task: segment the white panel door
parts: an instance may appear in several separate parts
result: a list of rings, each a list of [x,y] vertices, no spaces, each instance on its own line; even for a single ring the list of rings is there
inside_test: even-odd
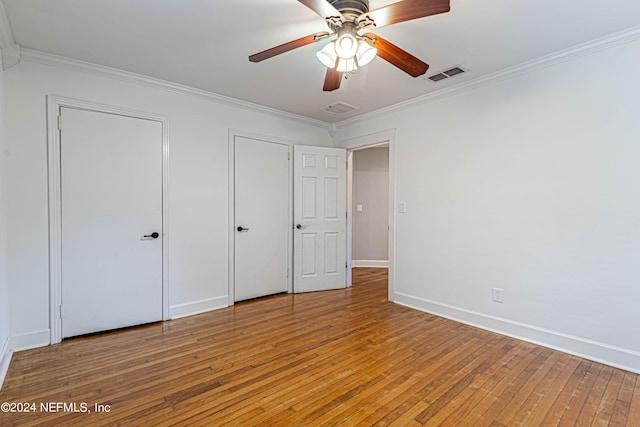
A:
[[[306,292],[342,288],[346,286],[346,149],[303,146],[294,146],[294,292]]]
[[[287,292],[287,276],[289,244],[289,146],[245,137],[236,136],[234,141],[235,175],[235,223],[234,302],[283,292]]]
[[[62,338],[162,320],[162,125],[158,122],[111,114],[61,107],[61,184],[62,228],[61,232],[62,252]]]

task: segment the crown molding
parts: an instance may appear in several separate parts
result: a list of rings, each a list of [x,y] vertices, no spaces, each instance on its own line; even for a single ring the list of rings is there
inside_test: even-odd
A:
[[[615,33],[511,67],[424,95],[332,124],[327,122],[295,114],[180,84],[104,66],[29,49],[21,48],[21,60],[78,72],[81,72],[161,89],[202,98],[224,104],[291,120],[325,129],[331,132],[344,126],[410,108],[484,86],[532,72],[640,39],[640,25]],[[1,0],[0,1],[0,43],[6,42],[7,33],[13,41]]]
[[[3,49],[13,45],[15,42],[12,33],[10,24],[5,10],[3,1],[0,0],[0,49]]]
[[[15,44],[8,47],[0,49],[0,54],[2,58],[2,69],[7,70],[20,63],[21,59],[21,50],[19,45]]]
[[[164,90],[180,94],[193,96],[219,103],[277,117],[296,121],[301,123],[318,127],[326,130],[330,129],[330,124],[326,122],[253,103],[180,84],[118,69],[29,49],[23,48],[21,52],[21,61],[34,63],[104,77]]]
[[[618,32],[547,55],[486,75],[405,101],[335,123],[338,128],[351,124],[370,119],[434,101],[440,99],[501,81],[509,79],[581,57],[605,50],[640,39],[640,25]]]

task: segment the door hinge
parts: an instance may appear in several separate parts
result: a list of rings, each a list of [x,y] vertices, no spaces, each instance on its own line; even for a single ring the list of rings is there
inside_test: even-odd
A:
[[[62,125],[61,116],[60,114],[57,118],[57,126],[59,131],[63,130],[62,129]]]
[[[61,304],[59,307],[59,315],[62,320],[64,314],[63,307]]]
[[[287,270],[287,276],[285,277],[289,278],[289,273],[290,271],[288,267]]]
[[[290,152],[288,152],[288,160],[290,160]]]

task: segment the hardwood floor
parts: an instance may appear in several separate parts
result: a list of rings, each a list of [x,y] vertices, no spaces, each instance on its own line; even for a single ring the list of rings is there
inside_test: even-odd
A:
[[[386,269],[356,269],[352,289],[296,295],[280,295],[238,304],[233,307],[183,319],[65,341],[61,344],[15,354],[0,396],[0,402],[37,403],[35,413],[0,413],[0,425],[118,425],[341,426],[345,425],[540,426],[640,425],[640,376],[386,302]],[[43,412],[39,405],[48,402],[76,403],[80,412],[84,401],[92,413]],[[110,412],[95,413],[93,404],[109,405]]]

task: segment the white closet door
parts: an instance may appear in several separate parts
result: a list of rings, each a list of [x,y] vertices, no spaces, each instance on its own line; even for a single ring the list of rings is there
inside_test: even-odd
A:
[[[162,125],[158,122],[104,113],[62,107],[61,115],[62,271],[62,337],[67,337],[162,320],[162,239]]]
[[[235,257],[234,264],[235,290],[234,300],[239,301],[283,292],[287,292],[287,278],[289,239],[289,145],[236,136],[234,141],[235,173]]]

